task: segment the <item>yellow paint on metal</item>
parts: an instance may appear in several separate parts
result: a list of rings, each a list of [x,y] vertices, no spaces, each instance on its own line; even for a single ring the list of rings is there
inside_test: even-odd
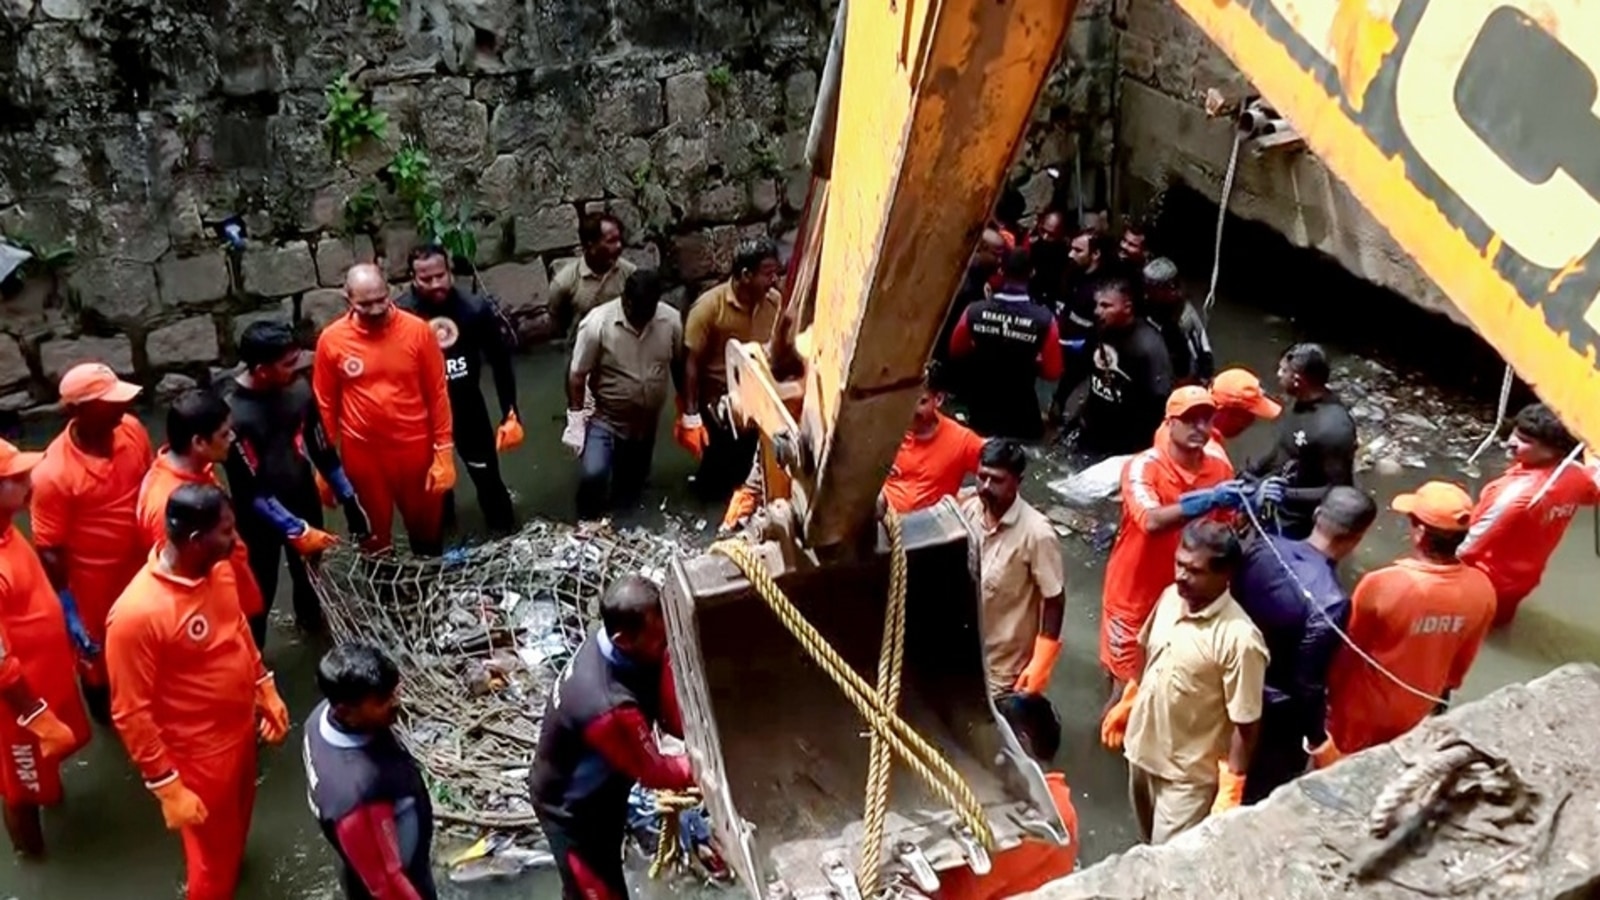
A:
[[[1600,446],[1600,377],[1592,349],[1578,353],[1564,334],[1549,327],[1541,310],[1532,306],[1493,266],[1507,240],[1523,256],[1547,264],[1557,246],[1572,242],[1574,230],[1588,225],[1581,199],[1553,214],[1551,204],[1524,206],[1519,216],[1485,216],[1516,229],[1516,242],[1502,230],[1494,234],[1483,252],[1411,180],[1402,159],[1388,156],[1339,105],[1307,67],[1255,21],[1243,5],[1212,0],[1176,0],[1306,139],[1310,147],[1389,231],[1483,335],[1586,442]],[[1593,69],[1600,58],[1600,28],[1592,27],[1600,10],[1579,0],[1538,0],[1536,21]],[[1466,13],[1501,6],[1484,0],[1434,0],[1425,16],[1439,16],[1440,29],[1459,27]],[[1496,198],[1467,196],[1471,187],[1451,184],[1481,214]],[[1599,298],[1584,319],[1600,331]],[[1567,176],[1558,170],[1557,177],[1527,189],[1553,190],[1564,186],[1551,183]],[[1447,73],[1435,70],[1432,87],[1436,92]],[[1434,65],[1438,58],[1424,56],[1417,65]],[[1565,252],[1552,266],[1558,267],[1573,256]],[[1272,0],[1277,7],[1293,0]]]
[[[1391,23],[1373,12],[1368,0],[1340,0],[1329,37],[1345,96],[1353,109],[1360,111],[1367,89],[1386,56],[1394,49],[1398,40]]]

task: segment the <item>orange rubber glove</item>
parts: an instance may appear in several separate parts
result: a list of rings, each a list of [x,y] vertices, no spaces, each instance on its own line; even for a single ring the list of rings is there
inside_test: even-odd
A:
[[[331,487],[320,473],[313,468],[314,479],[320,502],[326,508],[330,509],[337,508],[338,502]]]
[[[709,441],[709,435],[698,414],[686,414],[679,417],[674,427],[674,440],[698,460],[702,455]]]
[[[200,798],[186,787],[175,771],[169,778],[156,785],[146,785],[159,800],[164,821],[168,829],[174,831],[203,824],[207,819],[209,813]]]
[[[1211,811],[1211,815],[1216,815],[1238,807],[1242,802],[1246,781],[1246,775],[1234,772],[1225,760],[1218,763],[1219,780],[1217,793]]]
[[[519,446],[523,443],[525,435],[516,412],[513,410],[508,413],[496,432],[496,451],[501,454]]]
[[[456,473],[454,463],[453,445],[448,444],[434,447],[434,459],[426,473],[425,492],[432,494],[441,494],[452,489],[456,483]]]
[[[748,485],[741,485],[733,494],[726,509],[721,525],[721,530],[731,530],[737,527],[740,521],[753,514],[760,505],[760,499],[756,491]]]
[[[1107,749],[1118,750],[1122,748],[1129,719],[1138,691],[1138,681],[1130,681],[1125,684],[1123,692],[1119,700],[1106,713],[1101,724],[1101,742]]]
[[[18,723],[38,740],[41,755],[49,759],[56,759],[64,756],[73,748],[77,741],[70,728],[63,723],[42,700],[37,710],[28,716],[19,718]]]
[[[1312,748],[1307,745],[1306,750],[1312,762],[1313,768],[1318,770],[1326,768],[1341,760],[1344,755],[1329,735],[1319,746]]]
[[[1042,635],[1036,635],[1032,653],[1028,663],[1014,684],[1014,690],[1021,693],[1042,694],[1048,687],[1053,670],[1061,651],[1061,641]]]
[[[257,683],[255,693],[255,704],[260,717],[258,728],[258,735],[262,741],[275,745],[281,743],[289,732],[289,713],[276,689],[274,677],[269,673]]]
[[[338,537],[323,530],[307,525],[299,534],[289,537],[286,542],[302,557],[309,557],[314,556],[327,550],[338,543]]]

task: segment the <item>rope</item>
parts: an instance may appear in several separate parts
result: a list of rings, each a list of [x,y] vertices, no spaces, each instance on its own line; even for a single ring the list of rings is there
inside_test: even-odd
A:
[[[1464,465],[1469,468],[1473,466],[1481,455],[1492,445],[1498,436],[1501,425],[1505,422],[1511,392],[1514,380],[1514,372],[1512,366],[1508,363],[1506,367],[1499,396],[1496,421],[1485,438],[1469,457]]]
[[[1216,299],[1216,294],[1219,280],[1223,234],[1229,200],[1233,189],[1240,149],[1245,139],[1245,133],[1236,129],[1219,200],[1217,221],[1215,231],[1213,264],[1208,291],[1202,308],[1202,318],[1207,319]]]
[[[901,690],[905,627],[906,561],[900,517],[892,508],[886,511],[885,524],[890,539],[891,559],[889,594],[880,646],[877,688],[891,714],[897,709]],[[865,843],[858,877],[863,887],[863,896],[872,897],[878,893],[881,879],[881,856],[888,804],[892,759],[889,745],[879,730],[874,729],[871,740],[869,770],[864,818]]]
[[[1573,464],[1586,448],[1586,443],[1580,442],[1568,453],[1541,486],[1528,503],[1528,509],[1532,509],[1547,493],[1566,468]]]
[[[848,665],[793,605],[749,546],[737,540],[723,540],[712,545],[711,550],[729,558],[750,582],[755,591],[797,640],[810,658],[834,681],[872,729],[935,796],[951,808],[980,845],[991,850],[994,846],[993,834],[981,805],[968,784],[938,749],[932,746],[894,712],[879,693]]]
[[[1380,663],[1354,641],[1316,600],[1278,549],[1250,504],[1246,503],[1242,507],[1250,521],[1278,563],[1289,577],[1306,602],[1325,622],[1347,646],[1369,665],[1390,681],[1414,696],[1425,700],[1436,706],[1449,706],[1448,698],[1438,697],[1409,684]]]
[[[654,853],[648,871],[648,877],[652,880],[659,878],[661,874],[679,862],[682,855],[680,813],[697,807],[701,801],[697,794],[685,792],[658,791],[655,795],[657,813],[660,818],[660,828]]]

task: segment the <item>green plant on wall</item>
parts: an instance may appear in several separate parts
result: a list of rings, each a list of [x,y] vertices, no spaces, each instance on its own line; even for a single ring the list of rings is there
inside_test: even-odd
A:
[[[325,134],[335,159],[346,159],[363,142],[370,139],[382,139],[387,126],[387,118],[383,112],[373,109],[366,95],[351,83],[348,74],[341,74],[324,91],[329,107],[324,119]]]
[[[397,197],[409,208],[421,239],[428,242],[438,242],[454,259],[470,263],[475,258],[477,250],[476,237],[470,227],[470,214],[465,205],[453,211],[447,209],[439,183],[433,171],[431,160],[423,149],[413,144],[408,144],[398,151],[387,169]]]
[[[368,184],[363,186],[346,198],[344,206],[344,223],[347,233],[354,234],[366,233],[371,234],[377,232],[379,221],[379,202],[375,185]]]
[[[726,65],[720,64],[708,70],[706,77],[709,86],[720,91],[724,91],[731,85],[732,75],[730,68]]]
[[[400,20],[400,0],[366,0],[365,7],[367,15],[383,25],[394,25]]]

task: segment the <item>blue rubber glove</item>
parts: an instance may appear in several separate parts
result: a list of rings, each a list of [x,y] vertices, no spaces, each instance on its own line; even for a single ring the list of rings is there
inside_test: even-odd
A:
[[[1287,480],[1280,476],[1272,476],[1264,479],[1255,486],[1254,496],[1250,499],[1252,507],[1259,510],[1268,505],[1280,505],[1286,498]]]
[[[1220,508],[1239,509],[1246,501],[1246,488],[1242,481],[1232,480],[1217,485],[1211,488],[1187,492],[1180,497],[1179,502],[1180,511],[1187,518],[1197,518]]]
[[[92,640],[83,623],[74,596],[70,590],[63,590],[58,593],[58,598],[61,605],[70,639],[81,654],[86,657],[98,656],[101,652],[101,647]]]

